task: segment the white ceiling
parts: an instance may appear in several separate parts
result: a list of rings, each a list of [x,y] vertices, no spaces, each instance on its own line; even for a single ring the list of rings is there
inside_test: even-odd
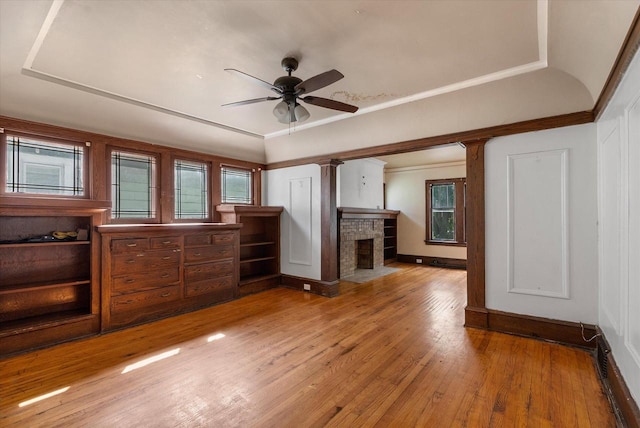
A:
[[[639,4],[639,0],[574,0],[294,1],[261,1],[35,0],[25,1],[1,0],[0,5],[0,114],[150,142],[261,162],[273,162],[330,153],[592,109],[604,85]],[[354,115],[306,105],[312,118],[290,130],[271,114],[275,101],[223,109],[220,104],[272,95],[268,90],[223,71],[232,67],[270,82],[286,73],[279,67],[282,57],[293,54],[301,63],[294,75],[305,79],[334,68],[345,74],[345,78],[312,94],[356,105],[361,109]]]

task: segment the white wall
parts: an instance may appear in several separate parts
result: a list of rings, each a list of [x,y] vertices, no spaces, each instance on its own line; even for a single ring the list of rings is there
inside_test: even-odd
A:
[[[640,402],[640,54],[636,54],[623,80],[605,111],[597,123],[599,229],[599,324],[612,349],[612,353],[636,402]]]
[[[262,176],[263,190],[263,205],[278,206],[285,206],[281,218],[281,269],[282,273],[305,278],[320,280],[321,276],[320,227],[320,166],[315,164],[264,171]]]
[[[369,208],[383,208],[384,162],[371,158],[365,159],[346,161],[337,167],[337,207],[344,207]]]
[[[597,264],[596,131],[594,123],[564,128],[497,138],[489,141],[485,148],[486,240],[486,302],[487,308],[554,319],[597,324]]]
[[[440,245],[425,245],[424,241],[426,236],[426,197],[425,180],[460,178],[466,176],[466,170],[465,161],[415,167],[395,168],[385,170],[385,178],[387,198],[387,209],[402,211],[398,218],[398,254],[462,259],[466,259],[466,248]]]

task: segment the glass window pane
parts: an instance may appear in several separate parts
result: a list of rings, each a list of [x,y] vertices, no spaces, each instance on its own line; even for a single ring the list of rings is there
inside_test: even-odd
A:
[[[112,156],[112,218],[155,218],[155,158],[151,156],[113,151]]]
[[[435,209],[440,209],[455,208],[455,184],[438,184],[432,186],[432,207]]]
[[[431,239],[436,240],[442,240],[451,241],[455,240],[455,214],[453,210],[441,211],[434,211],[432,213],[432,234]]]
[[[252,183],[251,184],[252,174],[251,170],[234,169],[225,167],[223,167],[221,180],[222,184],[222,202],[227,203],[252,204],[252,198],[251,191]]]
[[[59,143],[55,143],[8,135],[7,140],[7,181],[6,191],[13,193],[50,194],[68,196],[76,196],[84,194],[83,180],[84,170],[85,148],[79,145]]]
[[[432,186],[431,199],[432,206],[431,221],[431,239],[436,240],[451,241],[455,241],[455,184],[451,183],[435,184]]]
[[[174,186],[175,209],[175,219],[204,219],[208,218],[208,182],[207,165],[203,163],[176,160],[174,164],[175,188]]]

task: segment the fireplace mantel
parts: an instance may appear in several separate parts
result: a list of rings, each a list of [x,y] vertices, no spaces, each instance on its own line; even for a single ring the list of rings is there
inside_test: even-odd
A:
[[[379,209],[364,208],[344,207],[338,207],[338,219],[379,219],[396,218],[400,211],[393,210]]]

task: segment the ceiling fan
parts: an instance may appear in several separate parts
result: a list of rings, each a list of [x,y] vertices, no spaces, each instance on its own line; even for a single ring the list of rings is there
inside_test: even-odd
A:
[[[288,75],[277,78],[273,84],[267,82],[236,69],[224,69],[229,72],[275,92],[278,96],[270,96],[225,104],[221,106],[226,107],[250,104],[264,101],[281,100],[272,111],[280,123],[288,124],[299,121],[304,121],[310,117],[309,111],[297,102],[302,101],[308,104],[335,110],[353,113],[357,111],[358,107],[326,98],[304,95],[325,87],[343,78],[345,76],[335,69],[319,74],[304,81],[290,74],[298,68],[298,61],[292,57],[288,57],[281,60],[281,65]]]

